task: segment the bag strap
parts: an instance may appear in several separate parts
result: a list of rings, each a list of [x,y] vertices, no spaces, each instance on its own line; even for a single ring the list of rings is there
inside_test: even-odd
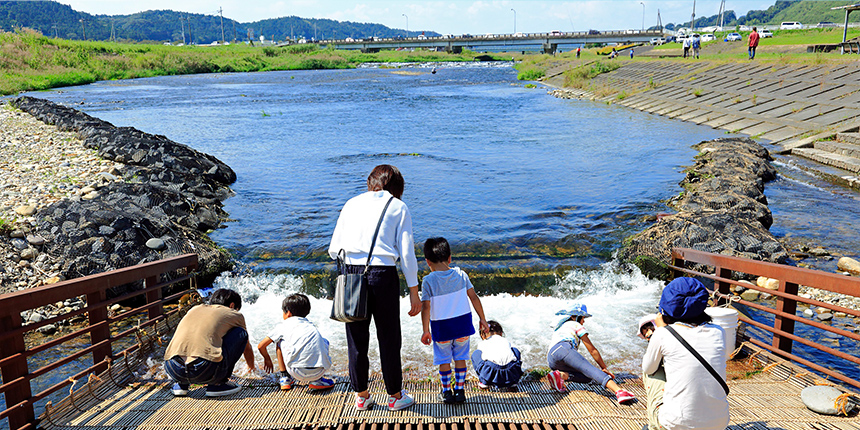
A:
[[[375,230],[370,249],[367,256],[366,265],[365,269],[363,273],[366,274],[368,270],[370,265],[370,261],[372,257],[375,244],[384,216],[390,204],[394,197],[392,196],[385,205],[381,214]]]
[[[686,349],[692,353],[695,357],[721,385],[727,396],[729,393],[729,388],[726,383],[722,378],[705,359],[674,330],[671,326],[667,325],[666,328]]]

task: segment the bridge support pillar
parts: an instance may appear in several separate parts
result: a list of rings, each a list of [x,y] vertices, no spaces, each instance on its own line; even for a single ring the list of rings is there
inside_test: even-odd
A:
[[[544,45],[543,43],[543,49],[545,54],[549,54],[551,55],[555,54],[557,50],[558,44],[549,43],[545,43]]]
[[[461,46],[449,46],[448,48],[448,52],[450,53],[457,54],[461,54],[463,49],[463,47]]]

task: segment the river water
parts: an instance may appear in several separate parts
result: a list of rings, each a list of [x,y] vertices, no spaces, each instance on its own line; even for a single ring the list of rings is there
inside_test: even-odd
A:
[[[412,212],[416,242],[441,234],[452,243],[455,263],[471,274],[489,319],[497,319],[523,355],[526,367],[544,366],[554,311],[573,299],[586,303],[593,316],[585,326],[612,370],[636,373],[646,345],[635,336],[637,318],[654,309],[662,285],[615,263],[611,256],[625,237],[647,227],[647,217],[669,210],[660,202],[678,194],[683,168],[693,163],[692,144],[727,135],[722,131],[605,104],[548,97],[544,89],[525,89],[509,64],[478,63],[465,65],[442,65],[434,75],[426,67],[178,76],[107,82],[33,94],[74,107],[119,126],[130,126],[167,137],[218,157],[236,170],[235,196],[224,202],[232,220],[210,236],[238,258],[240,271],[220,277],[217,286],[235,288],[243,295],[252,341],[259,342],[280,319],[280,301],[288,292],[303,291],[313,296],[310,318],[331,341],[336,371],[346,372],[345,339],[342,326],[327,319],[330,308],[319,274],[334,269],[325,253],[341,204],[365,188],[365,178],[375,164],[398,165],[407,182],[403,199]],[[774,217],[773,233],[851,255],[860,250],[857,232],[860,214],[857,196],[804,174],[787,159],[778,159],[781,178],[768,184],[766,191]],[[404,368],[415,376],[431,375],[432,351],[419,343],[421,319],[406,317],[406,299],[402,303]],[[812,266],[834,271],[836,261],[814,260]]]

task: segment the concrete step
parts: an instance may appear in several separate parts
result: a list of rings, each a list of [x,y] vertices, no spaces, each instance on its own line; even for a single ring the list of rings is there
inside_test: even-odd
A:
[[[837,133],[837,141],[840,142],[848,143],[856,145],[860,145],[860,133]]]
[[[828,166],[834,167],[854,173],[860,173],[860,159],[843,155],[833,153],[813,148],[796,148],[791,150],[791,155],[798,155]]]
[[[814,148],[833,153],[860,159],[860,144],[854,144],[835,141],[819,141],[814,143]]]

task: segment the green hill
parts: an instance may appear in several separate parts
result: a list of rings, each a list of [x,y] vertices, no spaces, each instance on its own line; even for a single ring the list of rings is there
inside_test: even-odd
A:
[[[747,14],[736,19],[733,11],[729,10],[724,13],[724,25],[728,27],[739,25],[759,25],[764,24],[777,25],[781,22],[790,21],[798,21],[808,26],[827,21],[839,24],[844,23],[844,10],[831,10],[832,7],[842,6],[852,4],[852,0],[844,1],[820,0],[778,0],[766,10],[749,10]],[[713,16],[696,18],[695,26],[700,28],[719,24],[719,15],[711,15]],[[672,30],[679,27],[689,27],[689,22],[678,24],[666,24],[665,29]],[[860,13],[855,13],[850,16],[850,22],[860,22]]]
[[[222,22],[220,16],[178,12],[170,10],[153,10],[127,15],[94,15],[78,11],[55,1],[15,1],[1,0],[0,5],[0,31],[10,31],[23,27],[34,29],[47,36],[73,40],[110,40],[113,34],[114,40],[179,42],[201,44],[208,44],[222,39]],[[247,23],[243,23],[224,17],[223,22],[223,34],[226,41],[246,41],[249,37],[256,41],[261,34],[270,40],[284,41],[290,38],[323,39],[335,37],[341,38],[350,37],[357,38],[378,37],[416,36],[423,32],[394,29],[379,24],[344,22],[326,19],[311,19],[289,16]],[[438,33],[427,31],[427,36],[438,36]]]

